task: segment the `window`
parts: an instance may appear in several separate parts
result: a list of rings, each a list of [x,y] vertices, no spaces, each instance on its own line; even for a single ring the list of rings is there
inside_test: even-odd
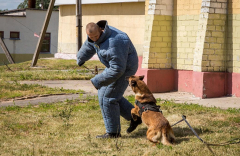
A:
[[[51,42],[50,44],[51,38],[51,33],[46,33],[42,44],[41,51],[42,52],[50,52],[50,48]]]
[[[0,31],[0,38],[4,38],[4,31]]]
[[[20,39],[20,32],[10,32],[10,39]]]

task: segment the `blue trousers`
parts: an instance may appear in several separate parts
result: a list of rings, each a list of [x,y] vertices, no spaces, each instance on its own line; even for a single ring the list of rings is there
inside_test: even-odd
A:
[[[107,86],[105,86],[101,87],[98,91],[98,95],[99,103],[105,126],[107,134],[108,133],[120,133],[121,131],[120,119],[120,115],[127,120],[131,120],[131,109],[135,107],[128,101],[123,97],[123,95],[125,91],[128,86],[128,82],[125,78],[126,76],[130,76],[135,74],[137,70],[137,64],[135,68],[134,66],[131,70],[126,71],[118,80]]]

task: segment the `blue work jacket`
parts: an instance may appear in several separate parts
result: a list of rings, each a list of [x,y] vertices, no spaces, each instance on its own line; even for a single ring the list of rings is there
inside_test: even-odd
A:
[[[80,65],[91,58],[96,52],[99,58],[99,59],[106,67],[104,71],[100,74],[96,75],[91,81],[95,87],[95,88],[99,89],[103,86],[106,86],[117,80],[119,78],[128,70],[131,70],[131,66],[134,67],[138,64],[138,58],[136,50],[132,43],[127,34],[111,26],[108,26],[107,21],[103,20],[97,23],[100,28],[104,29],[103,33],[98,40],[94,42],[88,37],[80,49],[77,55],[77,61],[78,65]]]

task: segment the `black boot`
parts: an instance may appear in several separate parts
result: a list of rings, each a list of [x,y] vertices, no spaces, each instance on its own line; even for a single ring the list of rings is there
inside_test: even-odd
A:
[[[106,133],[102,135],[97,135],[96,138],[105,139],[112,138],[116,138],[121,137],[121,134],[119,133]]]
[[[142,123],[141,117],[137,117],[137,119],[135,122],[132,118],[131,121],[130,126],[127,130],[127,131],[125,132],[130,133],[136,129],[138,125]]]

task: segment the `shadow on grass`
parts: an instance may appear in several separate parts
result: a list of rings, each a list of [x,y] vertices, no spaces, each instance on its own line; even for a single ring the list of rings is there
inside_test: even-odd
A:
[[[173,130],[176,137],[182,137],[191,136],[195,136],[191,129],[189,128],[183,127],[185,128],[178,127],[174,127]],[[207,129],[205,129],[204,131],[200,128],[201,129],[197,128],[194,128],[193,126],[194,131],[195,130],[198,135],[200,135],[206,133],[211,133],[214,131],[211,131]]]
[[[195,136],[191,129],[189,128],[183,127],[185,128],[179,127],[173,127],[174,134],[176,138],[176,144],[180,144],[180,143],[185,141],[189,141],[189,136]],[[148,128],[146,127],[144,128],[139,128],[135,130],[135,131],[128,135],[124,137],[124,136],[121,138],[146,138],[146,133]],[[201,134],[207,133],[211,133],[214,131],[207,130],[209,129],[203,131],[202,129],[197,128],[193,128],[200,137],[201,137]]]
[[[146,138],[147,127],[143,128],[138,128],[135,130],[133,130],[135,131],[131,133],[126,136],[121,137],[124,138]]]
[[[195,135],[190,128],[189,128],[173,127],[174,134],[176,138],[176,142],[177,144],[183,142],[183,141],[187,141],[190,139],[185,137],[194,136],[195,136]],[[203,131],[202,129],[192,127],[201,138],[201,134],[207,133],[211,133],[214,132],[207,129]]]

